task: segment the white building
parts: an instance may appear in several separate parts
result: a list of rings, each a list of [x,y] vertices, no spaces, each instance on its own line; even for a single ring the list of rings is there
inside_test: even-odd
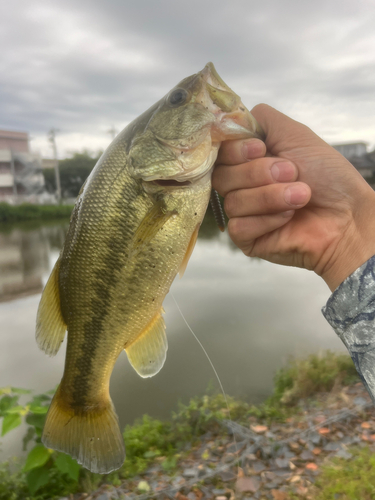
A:
[[[45,192],[45,183],[42,171],[42,163],[40,155],[35,153],[30,152],[28,133],[22,132],[0,130],[0,201],[6,201],[10,203],[15,203],[21,201],[39,202]]]
[[[355,142],[351,143],[345,143],[333,145],[331,146],[334,148],[341,154],[346,158],[349,159],[353,157],[359,157],[365,155],[367,152],[367,144],[364,142]]]

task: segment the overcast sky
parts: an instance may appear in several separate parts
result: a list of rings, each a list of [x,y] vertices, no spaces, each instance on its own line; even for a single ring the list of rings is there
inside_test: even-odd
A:
[[[94,151],[106,148],[111,139],[108,130],[114,126],[118,131],[164,95],[181,79],[202,69],[211,60],[221,76],[250,109],[259,102],[266,102],[309,126],[330,143],[363,140],[375,148],[375,0],[261,0],[191,0],[187,1],[169,0],[13,0],[0,3],[0,43],[2,48],[0,59],[0,128],[30,132],[32,149],[48,157],[52,154],[46,134],[51,127],[58,129],[57,142],[60,157],[64,157],[73,151],[87,149]]]

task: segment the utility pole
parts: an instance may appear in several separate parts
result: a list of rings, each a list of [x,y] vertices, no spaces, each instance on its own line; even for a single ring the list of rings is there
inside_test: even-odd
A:
[[[16,198],[18,194],[17,190],[16,177],[14,154],[12,148],[11,150],[11,171],[13,178],[13,194]]]
[[[56,184],[56,193],[57,201],[60,205],[61,199],[61,185],[60,181],[59,168],[57,154],[56,139],[55,141],[57,129],[51,128],[48,134],[48,138],[52,145],[54,160],[54,165]]]
[[[111,135],[112,139],[113,140],[114,140],[117,134],[117,130],[115,129],[114,125],[112,125],[111,129],[110,129],[106,132]]]

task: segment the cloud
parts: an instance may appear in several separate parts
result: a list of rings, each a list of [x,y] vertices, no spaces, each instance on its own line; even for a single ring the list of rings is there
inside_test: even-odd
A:
[[[259,101],[267,102],[308,125],[327,140],[333,141],[362,139],[374,143],[375,75],[375,7],[372,0],[315,1],[273,0],[263,2],[211,0],[204,1],[192,0],[187,4],[168,0],[142,0],[74,1],[16,0],[0,7],[1,24],[0,42],[4,48],[0,62],[0,99],[2,106],[0,127],[28,131],[35,138],[34,143],[46,154],[50,154],[46,133],[52,126],[60,129],[58,140],[61,155],[82,143],[82,148],[99,149],[110,139],[106,131],[113,125],[119,130],[166,93],[182,78],[199,70],[210,60],[214,62],[220,74],[250,108]]]

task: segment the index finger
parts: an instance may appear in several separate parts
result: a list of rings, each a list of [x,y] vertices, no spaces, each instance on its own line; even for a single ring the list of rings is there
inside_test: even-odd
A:
[[[250,139],[246,139],[225,141],[221,144],[216,162],[216,164],[227,165],[232,165],[241,164],[250,160],[265,156],[266,152],[266,147],[264,142],[259,139],[252,138]]]

